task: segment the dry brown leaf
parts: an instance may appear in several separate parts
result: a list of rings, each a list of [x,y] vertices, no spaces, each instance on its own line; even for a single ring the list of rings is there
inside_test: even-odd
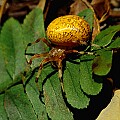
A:
[[[37,7],[41,8],[42,12],[44,10],[45,6],[46,0],[40,0],[37,6]]]
[[[4,9],[6,5],[6,1],[8,0],[4,0],[0,1],[0,21],[1,23],[2,14],[3,16]]]
[[[118,8],[120,7],[120,0],[110,0],[111,5]]]
[[[70,13],[68,14],[75,14],[76,15],[83,10],[89,7],[81,0],[75,0],[75,1],[70,7]]]
[[[120,90],[116,90],[112,99],[108,106],[104,109],[103,109],[96,120],[120,120]]]
[[[107,19],[109,17],[110,7],[110,0],[92,0],[91,4],[93,7],[95,11],[97,16],[99,19],[99,21],[100,23]]]

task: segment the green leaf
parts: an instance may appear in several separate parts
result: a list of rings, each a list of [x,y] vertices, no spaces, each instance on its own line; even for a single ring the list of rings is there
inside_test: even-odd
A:
[[[81,89],[80,80],[80,76],[79,65],[79,61],[78,64],[74,64],[74,63],[67,62],[66,67],[66,71],[65,69],[63,79],[65,94],[66,92],[66,97],[69,104],[71,104],[71,106],[72,106],[79,109],[82,108],[86,108],[89,104],[90,99],[85,95]]]
[[[23,30],[23,33],[24,37],[23,37],[25,45],[27,46],[27,44],[33,42],[39,38],[45,38],[45,34],[44,23],[42,10],[38,8],[36,8],[30,12],[26,17],[24,20],[24,22],[22,26]],[[42,53],[48,51],[48,46],[47,48],[46,44],[41,41],[40,42],[28,47],[27,53],[32,53],[36,54],[37,53]],[[34,67],[38,66],[41,59],[38,60],[37,58],[34,63],[33,61],[32,67],[34,70]],[[31,56],[28,56],[28,60],[30,57]]]
[[[94,79],[92,73],[92,68],[93,60],[94,56],[86,55],[82,56],[80,58],[81,61],[80,64],[80,84],[82,89],[86,94],[91,95],[96,95],[100,92],[102,88],[102,84],[100,80],[101,79]]]
[[[35,77],[32,77],[32,80],[31,78],[29,82],[26,86],[26,92],[29,99],[31,103],[36,114],[38,119],[41,120],[48,120],[47,114],[46,111],[45,106],[40,100],[39,95],[41,97],[39,94],[38,88],[37,87],[35,83]]]
[[[113,41],[108,47],[109,48],[113,48],[111,49],[116,48],[120,48],[120,37],[119,37]]]
[[[12,18],[8,19],[10,20],[7,20],[3,27],[2,26],[0,41],[0,54],[2,57],[1,61],[0,62],[1,65],[0,66],[1,71],[0,72],[2,80],[1,78],[0,81],[0,89],[1,91],[7,87],[11,85],[12,83],[20,81],[22,79],[16,79],[17,76],[20,76],[21,72],[23,72],[25,68],[25,59],[24,50],[25,48],[22,37],[22,30],[20,25],[19,22]]]
[[[93,66],[93,70],[94,74],[99,75],[101,76],[106,75],[108,74],[111,68],[112,64],[112,51],[99,50],[101,51],[97,51],[97,54],[100,56],[98,56],[94,59]]]
[[[12,79],[14,79],[16,75],[20,73],[24,68],[25,63],[24,48],[25,48],[22,40],[22,34],[21,29],[22,31],[20,24],[14,19],[12,18],[8,20],[4,25],[1,32],[1,41],[0,39],[1,44],[1,48],[3,53],[3,56],[6,67],[7,70]]]
[[[23,86],[21,85],[17,85],[8,90],[5,94],[4,100],[4,104],[7,115],[7,116],[9,119],[10,120],[18,120],[16,119],[21,120],[37,120],[37,117],[28,98],[24,92]]]
[[[46,108],[46,110],[49,116],[52,120],[73,120],[73,116],[72,114],[67,107],[64,101],[62,94],[60,82],[58,78],[58,73],[57,75],[55,71],[53,72],[49,72],[52,71],[51,67],[48,67],[43,70],[45,71],[42,71],[42,78],[44,78],[45,82],[44,86],[43,87],[44,92],[44,96]],[[46,77],[47,75],[47,79]]]
[[[4,103],[4,94],[1,94],[0,97],[0,120],[8,120],[6,110],[5,112]]]
[[[30,12],[26,17],[24,20],[22,27],[23,27],[24,41],[26,44],[30,42],[32,42],[39,38],[44,37],[45,37],[45,34],[44,23],[42,10],[38,8],[36,8]]]
[[[111,43],[111,41],[113,37],[116,33],[117,32],[120,30],[120,25],[115,25],[117,26],[112,26],[100,32],[95,38],[93,44],[97,45],[101,47],[105,47],[106,46],[110,43]],[[95,50],[96,50],[96,46],[93,46],[92,49]]]
[[[4,91],[8,85],[12,83],[13,80],[11,78],[6,70],[5,62],[3,56],[1,48],[0,51],[0,56],[2,56],[0,60],[0,77],[1,75],[0,80],[0,93]]]
[[[92,10],[90,9],[86,9],[84,10],[78,14],[80,17],[84,17],[85,20],[89,23],[90,27],[91,31],[92,30],[94,19],[94,14]]]

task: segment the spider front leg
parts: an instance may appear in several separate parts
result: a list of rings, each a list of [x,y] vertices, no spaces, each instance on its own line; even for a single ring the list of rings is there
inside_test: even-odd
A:
[[[43,41],[47,46],[51,48],[52,47],[50,43],[44,38],[39,38],[33,42],[27,44],[26,49],[25,47],[25,52],[26,58],[27,60],[27,55],[31,55],[32,54],[28,53],[27,52],[28,47],[33,45],[34,44],[39,43],[37,42]]]
[[[27,51],[28,47],[39,42],[41,40],[46,43],[49,47],[51,46],[50,43],[45,39],[43,38],[40,39],[40,38],[35,41],[31,43],[28,43],[28,44],[25,50],[26,60],[28,64],[29,68],[32,63],[34,59],[43,58],[44,58],[46,59],[43,59],[41,63],[40,62],[40,66],[35,80],[38,90],[40,91],[38,83],[38,79],[41,73],[41,71],[43,67],[44,64],[50,61],[47,59],[47,58],[49,55],[49,53],[48,52],[44,53],[36,54],[31,54],[27,53]],[[27,55],[32,55],[32,56],[28,61],[27,59]]]
[[[48,52],[45,53],[37,54],[36,54],[31,57],[29,61],[27,61],[29,65],[30,64],[31,65],[33,60],[37,58],[40,58],[48,56]]]
[[[37,42],[43,41],[48,47],[52,47],[50,43],[44,38],[39,38],[33,42],[27,44],[26,49],[25,47],[25,51],[26,59],[27,63],[32,64],[32,60],[36,58],[44,57],[48,54],[47,53],[39,54],[35,54],[27,53],[27,51],[28,47],[33,45],[34,44],[39,43]],[[32,55],[31,59],[30,59],[28,63],[27,56],[28,55]]]

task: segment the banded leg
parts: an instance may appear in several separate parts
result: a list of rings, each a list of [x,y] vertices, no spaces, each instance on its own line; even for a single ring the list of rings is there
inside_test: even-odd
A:
[[[38,80],[42,70],[44,66],[44,64],[48,63],[49,61],[50,63],[50,59],[48,58],[44,58],[46,59],[42,60],[42,62],[41,62],[37,73],[36,78],[35,80],[36,84],[37,87],[39,92],[40,92],[40,96],[43,96],[43,92],[42,90],[41,92],[40,87],[38,83]],[[41,101],[43,102],[42,99]],[[41,89],[43,90],[43,88]],[[41,99],[41,98],[40,97],[40,99]]]
[[[28,43],[25,49],[26,60],[27,62],[27,56],[29,55],[33,55],[35,54],[27,53],[27,51],[28,47],[33,45],[34,44],[39,43],[37,42],[43,41],[48,47],[52,47],[50,43],[44,38],[38,38],[37,40],[31,43]]]
[[[42,69],[44,65],[45,64],[49,62],[53,62],[53,61],[57,62],[55,58],[53,57],[48,57],[50,56],[47,57],[41,61],[37,74],[36,78],[36,82],[38,82],[38,79],[41,73]],[[59,60],[58,65],[58,77],[61,78],[62,78],[62,60]],[[58,59],[58,58],[57,57],[57,59]]]
[[[62,78],[62,60],[58,60],[58,76],[61,81]]]
[[[50,60],[49,58],[45,58],[45,59],[41,61],[37,74],[35,82],[37,83],[38,81],[38,79],[41,73],[42,69],[44,65],[45,64],[51,61]]]
[[[31,65],[33,60],[37,58],[47,57],[48,56],[48,52],[46,53],[36,54],[31,57],[29,61],[27,61],[29,65],[30,64]]]
[[[63,76],[62,69],[62,60],[60,58],[58,61],[58,75],[60,82],[63,93],[64,91],[63,81],[62,74]]]
[[[95,53],[93,52],[82,51],[74,50],[69,50],[65,51],[66,54],[73,53],[77,53],[82,55],[87,54],[91,55],[95,55]]]
[[[27,52],[26,54],[28,47],[41,41],[43,41],[48,47],[52,47],[50,43],[44,38],[39,38],[33,42],[27,44],[25,51],[25,55],[27,55]]]

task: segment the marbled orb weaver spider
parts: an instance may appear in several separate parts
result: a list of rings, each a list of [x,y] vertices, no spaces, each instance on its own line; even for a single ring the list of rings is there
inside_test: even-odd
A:
[[[37,58],[39,58],[43,57],[44,59],[41,61],[36,78],[36,82],[38,82],[38,79],[40,75],[42,69],[44,65],[45,64],[51,62],[55,62],[57,66],[58,70],[58,76],[61,80],[62,76],[62,61],[67,57],[65,56],[71,53],[81,54],[85,54],[86,53],[82,51],[78,51],[78,50],[74,48],[81,46],[82,45],[88,45],[88,43],[90,36],[90,27],[88,23],[82,18],[78,16],[74,15],[68,15],[60,17],[59,17],[54,20],[48,25],[46,33],[48,38],[50,42],[49,42],[44,38],[40,38],[33,42],[34,43],[29,43],[26,48],[25,53],[27,56],[27,48],[33,44],[37,43],[42,40],[46,45],[50,47],[50,51],[46,53],[42,53],[33,55],[27,63],[31,65],[33,60]]]

